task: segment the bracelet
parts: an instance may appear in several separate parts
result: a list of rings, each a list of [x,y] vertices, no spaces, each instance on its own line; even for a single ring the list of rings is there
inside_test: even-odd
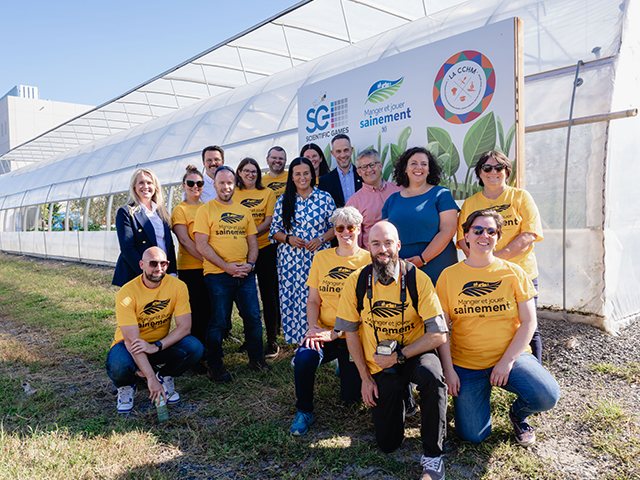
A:
[[[324,238],[323,240],[322,236],[319,236],[318,238],[321,242],[321,244],[325,243]]]
[[[285,243],[290,245],[290,243],[289,239],[291,235],[289,234],[287,234],[285,239]]]
[[[422,255],[422,252],[421,254],[420,252],[419,257],[423,263],[423,266],[426,265],[427,262],[424,259]]]

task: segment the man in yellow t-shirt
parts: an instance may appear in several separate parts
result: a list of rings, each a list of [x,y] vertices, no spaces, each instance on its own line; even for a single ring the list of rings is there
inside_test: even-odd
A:
[[[231,376],[224,367],[222,342],[234,300],[243,320],[250,369],[257,371],[268,371],[272,368],[264,361],[262,338],[262,326],[254,270],[258,254],[257,231],[251,212],[248,208],[232,200],[235,189],[235,172],[227,166],[221,166],[215,172],[214,181],[217,197],[203,206],[197,211],[194,229],[197,249],[203,257],[204,278],[209,292],[212,316],[209,323],[206,347],[207,351],[208,375],[211,380],[217,382],[227,382],[231,380]]]
[[[266,160],[269,167],[269,171],[263,178],[263,182],[264,186],[272,190],[276,196],[276,200],[284,193],[287,181],[288,174],[285,170],[286,160],[286,152],[281,146],[273,146],[268,152]]]
[[[374,225],[370,231],[369,242],[372,264],[364,267],[351,274],[345,283],[338,307],[335,330],[345,331],[348,348],[362,379],[362,400],[371,407],[376,438],[381,449],[388,453],[398,449],[404,437],[405,395],[409,383],[415,383],[420,393],[421,427],[423,454],[421,461],[425,478],[444,478],[444,465],[442,459],[446,430],[447,391],[441,365],[435,349],[445,342],[447,329],[439,302],[430,279],[422,272],[416,269],[417,311],[413,306],[407,287],[406,263],[398,261],[400,245],[397,229],[390,222],[382,221]],[[358,313],[358,300],[356,290],[360,273],[367,276],[367,291],[362,301],[362,311]],[[397,341],[397,346],[392,352],[382,347],[391,340]]]
[[[151,247],[144,252],[140,264],[143,273],[123,286],[116,295],[116,309],[117,327],[112,345],[106,360],[107,374],[118,389],[117,412],[126,414],[132,410],[136,380],[142,376],[146,378],[152,403],[162,397],[170,404],[177,403],[181,398],[175,390],[173,377],[179,376],[194,365],[202,357],[203,346],[196,338],[190,335],[191,319],[188,290],[183,282],[172,276],[165,276],[168,263],[165,252],[157,247]],[[172,316],[177,327],[170,331]],[[157,365],[164,365],[155,373]]]

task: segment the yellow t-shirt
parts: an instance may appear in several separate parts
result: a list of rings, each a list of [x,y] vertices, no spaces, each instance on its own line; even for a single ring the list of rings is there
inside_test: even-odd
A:
[[[451,337],[450,346],[453,363],[464,368],[479,370],[492,367],[501,359],[511,342],[520,324],[517,304],[528,300],[537,294],[532,282],[522,268],[511,262],[497,258],[492,264],[483,268],[472,268],[463,261],[445,269],[439,278],[436,290],[444,311],[449,314],[451,323]],[[528,346],[526,352],[532,352]]]
[[[174,209],[172,213],[172,225],[187,225],[189,237],[195,242],[195,238],[193,232],[196,213],[198,209],[203,204],[193,205],[181,201]],[[194,257],[180,244],[177,259],[177,267],[179,270],[202,269],[202,261],[201,261]]]
[[[220,257],[228,263],[246,263],[248,251],[247,236],[258,234],[250,210],[235,201],[230,205],[223,205],[216,198],[201,207],[196,214],[194,232],[209,235],[209,244]],[[205,259],[203,263],[204,275],[224,273],[222,269]]]
[[[335,319],[341,292],[347,277],[357,269],[369,263],[372,260],[368,251],[361,249],[354,255],[349,257],[341,257],[336,252],[336,248],[318,251],[313,259],[306,285],[319,291],[321,302],[318,325],[325,329],[333,329],[335,325]]]
[[[236,188],[233,197],[233,201],[238,203],[250,209],[252,213],[255,226],[257,227],[264,222],[266,216],[273,216],[274,207],[277,199],[273,191],[267,188],[261,190],[255,189],[249,190]],[[268,237],[269,233],[269,228],[264,233],[258,236],[258,247],[261,249],[271,244]]]
[[[425,334],[425,325],[424,321],[437,317],[436,321],[426,326],[427,332],[446,332],[447,328],[442,318],[442,310],[431,281],[429,277],[417,268],[416,273],[416,284],[418,295],[418,311],[414,310],[408,289],[404,313],[404,322],[401,317],[402,307],[400,301],[400,280],[385,286],[378,282],[374,282],[371,304],[365,293],[363,300],[362,321],[359,330],[365,360],[371,374],[379,373],[381,369],[372,358],[378,344],[374,332],[374,328],[378,331],[378,340],[393,339],[405,346],[410,344]],[[359,322],[360,317],[357,311],[357,301],[356,292],[357,280],[362,267],[348,277],[345,283],[338,306],[337,317],[344,321],[355,323]]]
[[[276,197],[276,200],[284,193],[286,186],[288,176],[288,172],[285,170],[282,174],[275,178],[270,176],[268,172],[262,176],[262,181],[263,185],[273,191]]]
[[[464,239],[462,225],[466,220],[469,214],[481,209],[492,208],[502,215],[504,221],[503,234],[496,246],[496,251],[501,250],[521,233],[525,232],[537,235],[536,242],[543,240],[543,233],[541,221],[537,207],[529,193],[525,190],[512,187],[507,187],[503,193],[495,200],[488,199],[480,192],[466,199],[459,214],[457,240]],[[538,270],[533,243],[525,252],[508,260],[521,266],[532,280],[538,277]]]
[[[180,280],[170,275],[165,275],[159,287],[151,289],[145,286],[141,274],[123,286],[116,295],[116,309],[117,327],[111,347],[117,343],[124,340],[120,326],[138,326],[140,338],[150,343],[163,339],[169,332],[173,313],[177,317],[191,313],[188,290],[186,284]]]

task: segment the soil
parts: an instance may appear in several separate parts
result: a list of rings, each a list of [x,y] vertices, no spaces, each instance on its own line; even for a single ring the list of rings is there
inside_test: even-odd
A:
[[[536,456],[549,462],[554,478],[579,479],[598,479],[609,478],[640,479],[639,460],[622,465],[620,458],[594,446],[594,419],[589,415],[605,403],[622,406],[625,416],[625,432],[633,432],[631,441],[637,450],[640,443],[640,377],[637,370],[640,366],[640,322],[634,322],[615,337],[589,325],[558,320],[540,319],[539,328],[543,341],[543,363],[560,383],[562,398],[553,410],[539,415],[532,422],[536,427],[538,442],[530,449]],[[74,372],[77,383],[69,388],[94,390],[103,393],[95,396],[96,408],[111,408],[114,404],[110,384],[103,370],[54,353],[48,366]],[[9,317],[0,315],[0,338],[16,339],[22,344],[43,348],[51,341],[41,332],[15,323]],[[353,465],[334,478],[396,478],[372,468],[368,471]],[[603,373],[592,370],[590,366],[607,363],[619,367],[636,366],[635,375],[625,379],[610,373]],[[452,464],[445,456],[446,472],[456,478],[478,478],[474,469],[465,464]],[[22,257],[24,261],[49,263],[61,266],[70,263]],[[106,272],[112,270],[108,267],[86,266],[90,268]],[[401,449],[396,453],[399,457],[408,454]],[[16,371],[13,375],[22,375]]]

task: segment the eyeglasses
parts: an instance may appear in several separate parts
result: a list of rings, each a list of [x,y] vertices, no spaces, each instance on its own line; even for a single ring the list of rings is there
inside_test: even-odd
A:
[[[357,167],[357,169],[363,171],[367,171],[368,169],[372,169],[372,170],[376,168],[376,166],[381,164],[381,162],[373,162],[368,164],[367,164]]]
[[[243,169],[240,171],[246,175],[257,175],[257,170],[251,170]]]
[[[199,187],[197,188],[202,188],[204,185],[204,181],[200,180],[201,181],[186,180],[185,182],[187,186],[191,188],[195,186]]]
[[[160,266],[160,267],[164,269],[168,267],[169,261],[157,261],[153,260],[149,261],[147,260],[143,260],[143,262],[148,263],[152,268],[156,268],[159,264]]]
[[[494,170],[499,173],[503,171],[506,167],[503,165],[493,165],[485,164],[480,168],[486,173],[488,173]]]
[[[482,234],[486,229],[487,235],[491,236],[495,236],[498,232],[497,228],[490,227],[472,226],[470,229],[471,232],[477,236],[482,235]]]
[[[335,229],[338,233],[340,233],[344,232],[345,229],[350,232],[354,232],[355,231],[357,227],[354,225],[337,225],[336,224]]]

